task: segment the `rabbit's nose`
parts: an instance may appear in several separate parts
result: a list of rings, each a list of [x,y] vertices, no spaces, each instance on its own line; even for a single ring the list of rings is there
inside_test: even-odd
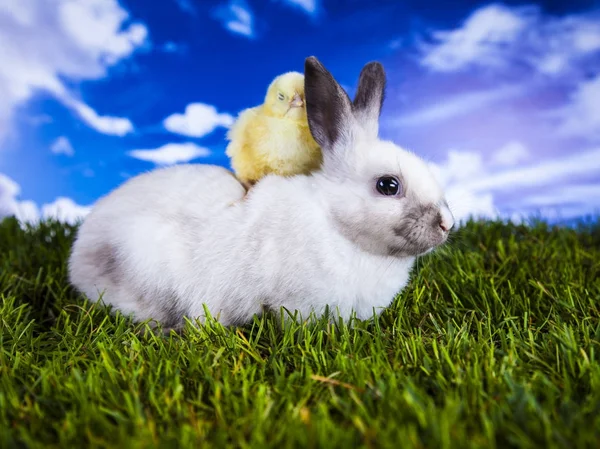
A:
[[[439,218],[439,226],[444,232],[448,232],[454,227],[455,223],[454,217],[447,205],[443,205],[440,209]]]

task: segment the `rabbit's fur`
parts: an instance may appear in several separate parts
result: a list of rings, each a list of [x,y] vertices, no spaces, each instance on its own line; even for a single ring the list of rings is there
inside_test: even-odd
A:
[[[133,178],[97,202],[78,232],[69,263],[70,282],[93,301],[102,295],[102,300],[138,320],[154,318],[167,327],[181,326],[184,317],[204,319],[203,303],[224,325],[245,323],[265,308],[278,309],[282,306],[306,318],[310,312],[322,313],[327,305],[346,320],[354,312],[362,320],[382,311],[408,282],[415,257],[443,243],[454,222],[441,189],[425,163],[415,155],[377,137],[378,122],[384,94],[385,74],[380,63],[368,63],[362,70],[354,103],[314,56],[305,61],[305,93],[310,130],[325,155],[322,168],[311,175],[290,177],[266,176],[247,193],[228,169],[209,165],[181,165],[156,170]],[[384,196],[375,189],[378,178],[391,174],[401,181],[403,192],[396,196]]]

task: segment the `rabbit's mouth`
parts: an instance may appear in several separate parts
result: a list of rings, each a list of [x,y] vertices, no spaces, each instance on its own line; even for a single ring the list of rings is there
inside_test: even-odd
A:
[[[388,246],[388,254],[398,257],[415,256],[423,255],[433,250],[445,242],[454,224],[453,218],[445,202],[441,207],[433,205],[429,206],[417,205],[407,212],[402,222],[392,229],[397,241]]]

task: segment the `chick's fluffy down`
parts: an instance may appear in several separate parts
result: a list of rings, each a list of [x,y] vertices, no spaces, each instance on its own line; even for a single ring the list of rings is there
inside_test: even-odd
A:
[[[227,137],[231,142],[227,149],[227,153],[231,158],[232,167],[241,181],[256,181],[270,173],[286,176],[303,173],[307,173],[318,168],[321,163],[321,151],[311,135],[308,125],[294,121],[268,116],[261,113],[261,106],[244,110],[236,122],[230,129]]]
[[[283,176],[289,176],[297,174],[306,174],[320,167],[322,160],[321,151],[310,132],[307,119],[304,97],[304,75],[298,72],[287,72],[276,77],[268,87],[263,105],[244,110],[231,128],[227,136],[230,141],[226,152],[231,159],[232,167],[238,177],[242,182],[253,184],[261,178],[271,173]]]

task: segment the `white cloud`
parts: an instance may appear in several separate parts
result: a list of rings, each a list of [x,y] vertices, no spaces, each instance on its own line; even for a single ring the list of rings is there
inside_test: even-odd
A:
[[[75,203],[72,199],[65,197],[58,197],[53,203],[42,205],[41,215],[43,219],[53,218],[66,223],[74,224],[79,220],[85,217],[90,212],[91,208],[90,206],[82,206]]]
[[[58,4],[57,16],[63,32],[72,39],[73,43],[95,59],[98,63],[112,65],[122,58],[130,55],[145,39],[147,35],[147,30],[145,26],[139,23],[133,23],[123,30],[121,29],[123,24],[128,18],[128,13],[120,7],[117,0],[84,0],[75,2],[62,0]]]
[[[68,156],[74,156],[74,150],[69,140],[65,136],[61,136],[55,140],[52,144],[50,148],[51,152],[55,154],[60,154]]]
[[[433,164],[432,168],[440,181],[445,185],[469,179],[480,174],[483,170],[483,160],[479,153],[455,150],[450,150],[447,154],[447,158],[443,165]]]
[[[186,49],[185,45],[179,44],[172,41],[167,41],[159,48],[166,53],[185,53]]]
[[[189,142],[187,143],[172,143],[166,144],[156,149],[139,149],[128,152],[128,155],[134,158],[150,162],[162,166],[188,162],[196,158],[209,156],[212,153],[207,148],[201,147],[193,143]]]
[[[551,184],[581,175],[596,173],[600,170],[600,148],[559,158],[543,161],[533,165],[504,170],[494,173],[482,173],[482,176],[465,181],[464,186],[476,191],[506,191],[515,190],[521,187],[533,187]]]
[[[600,184],[596,183],[594,184],[579,184],[571,185],[559,184],[551,186],[547,186],[540,192],[534,194],[524,195],[514,200],[510,207],[514,210],[513,215],[526,218],[528,215],[535,214],[549,220],[568,220],[581,217],[600,214]]]
[[[26,200],[24,201],[20,201],[16,203],[15,213],[14,214],[18,220],[24,223],[34,223],[38,221],[40,217],[38,207],[36,203],[30,200]],[[8,215],[13,215],[12,213]]]
[[[514,165],[528,158],[529,152],[525,146],[521,142],[515,141],[511,141],[493,153],[492,160],[493,165],[508,166]]]
[[[460,223],[471,217],[475,218],[492,219],[499,217],[501,215],[494,203],[494,198],[492,192],[478,193],[458,185],[453,185],[446,188],[446,197],[448,204],[451,209],[456,221]]]
[[[63,0],[5,0],[0,3],[0,99],[0,130],[7,130],[16,107],[26,102],[40,89],[48,92],[72,109],[90,126],[102,133],[121,135],[133,128],[127,119],[100,116],[80,99],[63,80],[69,80],[69,86],[80,81],[100,79],[106,76],[109,68],[129,56],[146,42],[147,28],[141,23],[127,23],[129,16],[116,0],[83,0],[79,1]]]
[[[457,29],[432,32],[432,42],[422,45],[422,64],[432,70],[443,72],[464,70],[474,67],[498,69],[514,68],[524,66],[534,71],[550,76],[563,75],[578,69],[583,69],[590,58],[597,57],[600,50],[600,23],[597,13],[587,13],[567,16],[558,18],[545,15],[538,6],[511,7],[500,4],[491,4],[476,10]]]
[[[82,206],[75,203],[72,199],[64,197],[59,197],[52,203],[46,204],[42,206],[41,211],[33,201],[27,200],[19,200],[21,190],[19,185],[13,180],[7,176],[0,173],[0,219],[9,216],[15,216],[20,222],[34,224],[42,219],[54,218],[61,221],[73,224],[79,219],[84,217],[91,210],[91,206]]]
[[[600,208],[590,209],[590,205],[576,206],[566,205],[568,206],[552,207],[545,207],[533,208],[527,211],[516,211],[510,214],[510,217],[513,222],[523,222],[527,223],[530,222],[531,218],[542,218],[548,222],[561,223],[573,223],[580,220],[585,217],[593,216],[597,217],[600,212]]]
[[[192,103],[186,106],[184,114],[173,114],[166,118],[163,122],[164,127],[171,132],[193,137],[201,137],[210,133],[218,127],[228,127],[233,124],[234,119],[230,114],[224,113],[219,113],[214,106],[201,103]]]
[[[37,219],[37,207],[30,202],[19,201],[18,197],[20,194],[20,187],[17,183],[7,176],[0,173],[0,220],[4,217],[13,215],[22,220],[33,220]]]
[[[442,164],[430,163],[430,167],[439,181],[445,188],[446,198],[456,220],[461,222],[471,216],[475,217],[490,218],[498,216],[498,212],[494,205],[492,192],[478,192],[461,186],[465,181],[481,175],[484,170],[483,161],[480,154],[473,152],[450,150],[447,156],[447,160]]]
[[[196,10],[190,0],[175,0],[176,3],[182,11],[192,15],[196,15]]]
[[[301,10],[309,15],[313,15],[317,13],[319,5],[319,0],[282,0],[284,4],[286,4],[290,6]]]
[[[527,26],[529,21],[527,16],[523,16],[516,11],[501,5],[490,5],[475,11],[458,29],[447,31],[435,31],[432,36],[435,44],[424,46],[425,52],[422,63],[429,68],[439,71],[454,71],[473,64],[490,65],[496,65],[503,64],[502,58],[504,49],[507,45],[511,45]]]
[[[249,6],[245,0],[230,0],[229,3],[221,5],[214,10],[213,16],[222,23],[224,27],[234,34],[238,34],[250,38],[254,38],[254,16]]]
[[[525,92],[525,86],[507,85],[490,90],[473,92],[458,95],[408,114],[399,117],[395,117],[387,120],[386,124],[393,126],[416,126],[425,125],[466,114],[491,104],[517,96]]]
[[[558,128],[558,133],[563,136],[582,136],[592,140],[600,139],[600,75],[592,79],[581,83],[572,95],[568,104],[561,108],[548,114],[557,118],[561,121]]]
[[[521,205],[525,206],[548,207],[564,206],[566,204],[586,204],[591,200],[595,201],[596,207],[600,207],[600,184],[585,184],[581,185],[562,185],[556,186],[547,190],[543,193],[539,193],[527,196],[517,202]]]
[[[130,120],[126,118],[107,116],[100,116],[90,107],[81,101],[68,97],[63,98],[64,103],[72,107],[86,123],[94,129],[102,133],[110,135],[123,136],[133,131],[134,127]]]
[[[388,48],[392,50],[396,50],[402,47],[404,42],[402,38],[395,38],[388,42]]]
[[[471,216],[492,218],[504,215],[499,212],[513,210],[526,215],[531,211],[552,208],[554,212],[561,209],[565,213],[590,212],[590,208],[600,207],[599,186],[569,186],[568,181],[574,177],[593,174],[600,172],[600,148],[568,156],[540,162],[522,167],[506,167],[499,169],[486,165],[479,153],[453,150],[449,152],[446,161],[440,164],[430,163],[432,170],[446,191],[448,203],[459,222]],[[496,204],[497,193],[513,193],[509,204]],[[530,193],[530,189],[547,188],[546,194]]]

